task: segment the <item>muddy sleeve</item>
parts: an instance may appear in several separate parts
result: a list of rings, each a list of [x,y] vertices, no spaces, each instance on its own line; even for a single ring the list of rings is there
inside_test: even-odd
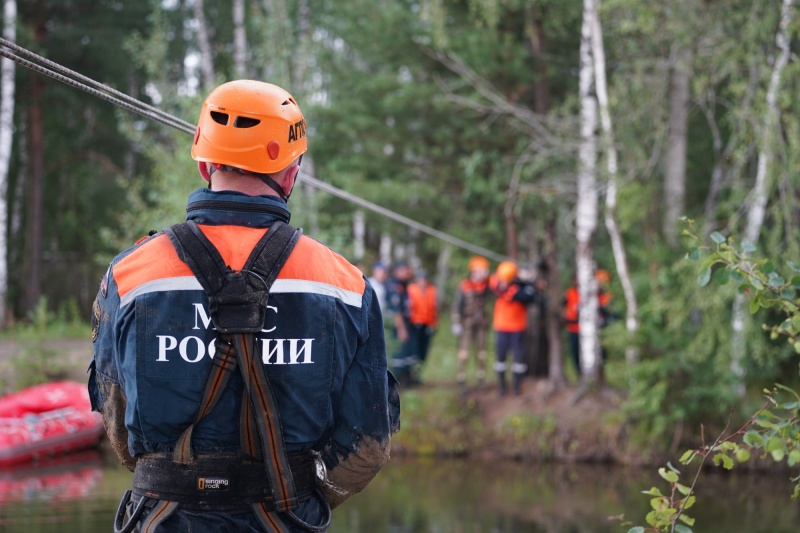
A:
[[[116,350],[117,343],[116,318],[119,307],[119,298],[110,267],[101,283],[92,311],[92,324],[93,358],[89,368],[89,381],[88,386],[92,409],[102,415],[105,428],[110,442],[122,464],[132,471],[135,467],[136,461],[131,455],[128,446],[128,433],[125,423],[125,414],[127,406],[127,400],[121,381]]]
[[[335,415],[335,426],[330,440],[324,452],[324,459],[329,472],[323,491],[332,509],[354,494],[364,489],[389,459],[391,435],[400,429],[400,405],[394,377],[388,372],[382,321],[377,300],[369,287],[365,293],[365,324],[368,332],[359,346],[344,380],[341,403]]]

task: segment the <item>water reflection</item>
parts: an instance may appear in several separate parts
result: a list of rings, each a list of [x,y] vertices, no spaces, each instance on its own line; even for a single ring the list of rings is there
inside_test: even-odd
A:
[[[0,531],[32,533],[69,532],[110,532],[117,501],[125,485],[130,483],[131,475],[122,469],[108,466],[108,461],[98,450],[89,450],[82,452],[0,470]]]
[[[655,471],[603,466],[469,463],[461,461],[394,460],[376,479],[366,492],[345,503],[335,514],[331,533],[421,533],[426,532],[449,533],[485,532],[498,533],[599,533],[628,531],[619,522],[607,520],[609,516],[623,514],[642,523],[649,508],[648,498],[640,493],[660,481]],[[698,497],[700,507],[691,515],[698,519],[694,531],[711,533],[734,532],[763,533],[797,532],[800,528],[800,515],[797,502],[790,501],[790,485],[786,476],[749,475],[745,476],[721,476],[710,473],[704,476]]]
[[[394,459],[363,493],[354,497],[335,511],[330,533],[622,533],[628,529],[606,518],[621,514],[641,522],[649,509],[647,497],[639,493],[655,484],[662,485],[654,469],[641,470],[607,466],[473,463],[457,460],[419,459],[407,460]],[[132,476],[111,457],[92,452],[28,467],[0,471],[0,531],[32,533],[73,532],[109,532],[120,495],[130,484]],[[696,533],[786,533],[800,531],[799,503],[791,501],[788,474],[721,475],[705,473],[698,491],[698,507],[692,514],[697,520]]]

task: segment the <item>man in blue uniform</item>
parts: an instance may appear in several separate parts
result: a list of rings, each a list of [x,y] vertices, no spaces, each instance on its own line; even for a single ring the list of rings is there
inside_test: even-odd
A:
[[[184,531],[326,531],[331,509],[364,488],[389,459],[390,435],[399,429],[399,399],[394,378],[388,373],[381,314],[375,293],[358,269],[329,248],[289,227],[288,201],[307,145],[305,121],[293,97],[279,86],[244,79],[221,85],[210,94],[203,105],[191,153],[209,187],[190,194],[185,222],[148,237],[115,258],[103,279],[93,310],[94,357],[90,369],[89,391],[94,409],[102,413],[110,440],[122,463],[134,471],[133,489],[124,495],[116,520],[115,531],[173,532]]]

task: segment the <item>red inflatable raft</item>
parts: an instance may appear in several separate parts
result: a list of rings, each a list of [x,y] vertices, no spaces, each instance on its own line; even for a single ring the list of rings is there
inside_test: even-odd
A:
[[[96,445],[105,433],[101,416],[91,410],[86,384],[71,382],[56,382],[34,386],[0,398],[0,468],[41,458],[84,449]]]

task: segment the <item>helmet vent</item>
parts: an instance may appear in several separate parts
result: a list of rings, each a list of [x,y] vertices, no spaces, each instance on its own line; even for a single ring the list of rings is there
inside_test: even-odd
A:
[[[297,105],[293,98],[290,98],[288,99],[282,103],[283,106],[292,105]]]
[[[224,126],[228,124],[229,116],[228,114],[214,111],[211,111],[210,113],[213,120],[218,123]]]
[[[261,122],[261,120],[248,117],[239,116],[235,119],[234,126],[236,128],[251,128],[257,125]]]

